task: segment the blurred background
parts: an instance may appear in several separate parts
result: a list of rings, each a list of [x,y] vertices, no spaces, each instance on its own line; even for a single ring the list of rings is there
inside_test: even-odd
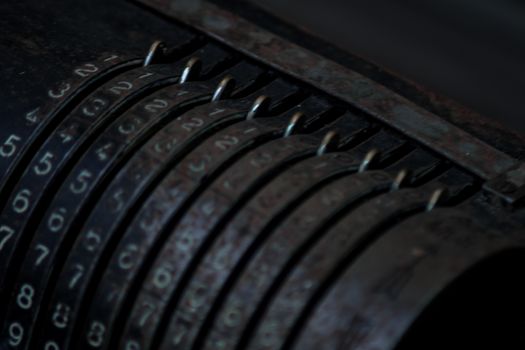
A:
[[[321,1],[307,0],[249,0],[273,14],[306,30],[337,46],[453,99],[525,135],[525,2],[517,0],[437,0],[433,1],[411,0],[325,0]]]

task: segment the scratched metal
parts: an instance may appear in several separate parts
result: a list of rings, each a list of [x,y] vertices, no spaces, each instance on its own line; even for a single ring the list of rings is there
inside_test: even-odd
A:
[[[353,105],[365,110],[373,116],[391,125],[409,136],[434,149],[453,161],[467,168],[485,180],[492,179],[512,169],[519,168],[520,162],[506,154],[492,147],[464,131],[368,78],[336,63],[272,34],[233,14],[205,1],[188,5],[188,1],[166,0],[138,0],[142,3],[198,29],[250,56],[262,60],[273,67],[321,89]]]
[[[304,326],[294,339],[288,339],[289,348],[321,350],[339,348],[364,349],[393,349],[403,335],[426,306],[448,285],[477,263],[507,250],[523,247],[523,240],[509,239],[509,235],[498,233],[489,229],[472,217],[482,215],[482,211],[470,211],[467,215],[454,209],[448,208],[417,216],[394,228],[356,262],[347,269],[309,313],[303,315]],[[508,231],[520,232],[518,227],[507,227]]]

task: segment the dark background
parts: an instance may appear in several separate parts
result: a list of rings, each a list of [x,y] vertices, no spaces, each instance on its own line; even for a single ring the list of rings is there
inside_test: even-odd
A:
[[[326,0],[322,1],[306,0],[250,0],[268,11],[352,53],[362,57],[457,101],[520,132],[525,136],[525,115],[524,111],[525,93],[525,2],[514,0],[443,0],[433,1],[411,0]]]

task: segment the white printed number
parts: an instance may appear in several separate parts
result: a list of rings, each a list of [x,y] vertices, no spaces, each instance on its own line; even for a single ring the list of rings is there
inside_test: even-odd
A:
[[[52,165],[51,161],[54,157],[53,153],[47,152],[46,152],[43,157],[39,160],[37,165],[35,165],[33,169],[37,175],[42,176],[49,174],[52,168]]]
[[[125,350],[140,350],[140,346],[136,341],[130,340],[126,342],[126,345]]]
[[[153,113],[157,112],[165,108],[169,105],[167,101],[166,100],[158,99],[154,99],[153,101],[147,104],[146,105],[144,108],[146,111]]]
[[[131,82],[125,81],[119,81],[112,87],[108,90],[117,95],[121,95],[124,92],[132,89],[133,88],[133,84]]]
[[[16,143],[22,140],[21,139],[20,137],[14,134],[13,134],[8,137],[0,148],[0,155],[1,157],[8,158],[14,155],[17,149]]]
[[[3,225],[1,226],[0,227],[0,235],[1,233],[0,240],[0,251],[3,250],[4,247],[6,243],[10,240],[14,233],[14,231],[11,227]]]
[[[86,235],[85,240],[85,246],[86,250],[93,253],[101,242],[101,238],[99,234],[93,230],[89,230]]]
[[[25,310],[30,309],[32,305],[34,293],[34,289],[31,285],[27,284],[24,284],[20,289],[20,291],[17,297],[17,305],[21,308]]]
[[[168,287],[170,285],[172,278],[171,279],[172,274],[168,268],[164,266],[162,266],[154,271],[153,282],[154,286],[158,289],[164,289]]]
[[[122,253],[120,253],[118,261],[118,266],[123,270],[128,270],[133,267],[134,263],[133,257],[138,251],[138,246],[134,244],[129,244]]]
[[[14,211],[19,214],[26,212],[30,205],[29,198],[32,194],[30,190],[24,189],[23,189],[19,192],[18,192],[13,201],[12,206]]]
[[[74,73],[81,77],[86,77],[98,71],[99,70],[98,67],[93,64],[89,63],[88,63],[79,68],[75,69]]]
[[[68,323],[69,317],[71,311],[70,307],[62,303],[58,303],[55,308],[54,312],[52,316],[53,325],[58,328],[62,329],[66,327]]]
[[[39,118],[38,113],[40,109],[41,108],[37,108],[33,110],[27,113],[26,113],[25,117],[28,122],[32,124],[39,122]]]
[[[47,341],[44,347],[44,350],[60,350],[60,349],[57,343],[52,341]]]
[[[63,227],[65,219],[64,215],[66,214],[66,209],[62,208],[59,208],[50,215],[48,221],[48,226],[49,230],[53,232],[57,232],[61,230]]]
[[[216,147],[224,151],[233,146],[234,146],[239,143],[239,139],[238,138],[233,136],[226,135],[221,139],[216,141],[215,144]]]
[[[183,129],[190,132],[197,128],[198,128],[204,125],[204,120],[203,120],[199,118],[191,118],[190,121],[183,123],[182,126]]]
[[[70,281],[68,286],[70,290],[71,289],[74,289],[76,286],[78,282],[82,277],[84,273],[84,269],[85,270],[83,266],[79,264],[75,264],[74,268],[75,272]]]
[[[91,324],[89,332],[87,335],[87,340],[89,345],[97,348],[101,346],[104,340],[104,337],[106,330],[105,326],[101,323],[97,321],[95,321],[91,323]]]
[[[9,333],[9,344],[12,346],[18,346],[21,342],[23,338],[24,332],[24,330],[22,326],[18,323],[12,323],[9,327],[8,331]]]
[[[89,185],[89,179],[91,179],[92,175],[92,173],[87,170],[82,170],[78,176],[77,177],[75,181],[70,184],[70,190],[75,194],[80,194],[84,193],[87,189]]]
[[[39,266],[49,254],[50,252],[48,247],[44,245],[40,244],[38,244],[35,248],[39,253],[39,255],[36,260],[35,263],[36,266]]]
[[[49,97],[56,99],[58,99],[64,97],[69,90],[71,89],[71,85],[67,83],[63,85],[63,86],[56,90],[49,90],[48,93]]]
[[[108,103],[104,100],[99,98],[95,98],[94,100],[90,101],[90,105],[83,107],[82,111],[84,115],[88,117],[92,117],[96,115],[98,113],[97,112],[101,111],[104,106]]]

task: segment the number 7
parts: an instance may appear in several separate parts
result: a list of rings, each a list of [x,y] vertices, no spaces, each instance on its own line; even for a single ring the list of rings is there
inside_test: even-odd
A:
[[[0,252],[4,247],[5,245],[10,239],[13,235],[14,234],[14,230],[7,226],[4,225],[0,226],[0,233],[6,233],[4,237],[0,240]]]

